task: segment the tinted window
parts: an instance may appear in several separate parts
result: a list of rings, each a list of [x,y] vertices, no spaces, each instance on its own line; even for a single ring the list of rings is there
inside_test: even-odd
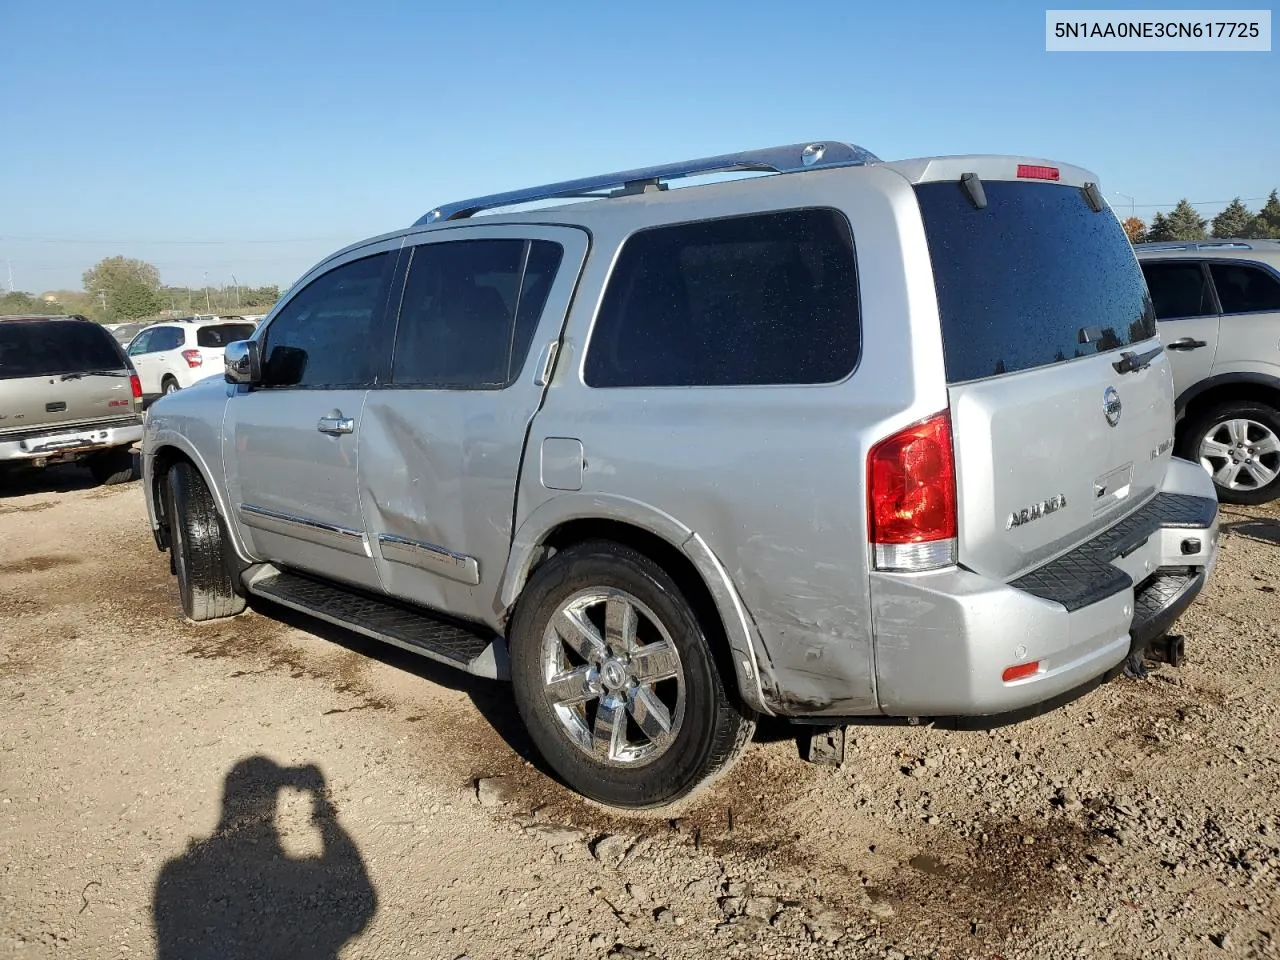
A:
[[[182,328],[168,327],[158,327],[153,329],[151,338],[148,343],[146,352],[150,353],[181,349],[185,344],[185,332]]]
[[[1273,275],[1259,267],[1220,262],[1210,263],[1210,268],[1224,314],[1264,311],[1280,311],[1280,281]]]
[[[143,330],[137,334],[133,340],[128,344],[128,353],[131,355],[137,355],[144,354],[150,351],[150,342],[152,335],[152,330]]]
[[[497,239],[442,242],[415,247],[400,311],[392,371],[392,383],[451,388],[501,388],[513,382],[522,369],[541,313],[562,257],[562,248],[553,242]]]
[[[97,324],[84,321],[0,321],[0,379],[9,379],[86,372],[92,370],[121,371],[128,368],[118,345],[108,332]]]
[[[384,360],[378,326],[395,260],[389,252],[346,263],[313,280],[280,311],[266,330],[264,349],[265,364],[264,379],[268,385],[309,387],[358,386],[375,383]]]
[[[853,370],[859,354],[859,323],[855,264],[850,227],[839,213],[829,210],[798,210],[651,228],[627,239],[605,292],[585,362],[585,381],[593,387],[792,384],[837,382]]]
[[[221,348],[232,342],[250,339],[253,335],[256,328],[252,323],[229,323],[211,326],[199,327],[196,332],[196,339],[198,347]]]
[[[927,236],[938,299],[948,381],[959,382],[1023,370],[1112,350],[1155,336],[1154,315],[1142,275],[1128,239],[1117,219],[1108,212],[1093,213],[1080,189],[1058,185],[1000,181],[983,182],[987,206],[977,210],[957,180],[918,185],[916,190]]]
[[[1142,267],[1152,298],[1157,320],[1167,320],[1212,315],[1216,313],[1209,284],[1199,262],[1165,262],[1155,261],[1143,263]]]

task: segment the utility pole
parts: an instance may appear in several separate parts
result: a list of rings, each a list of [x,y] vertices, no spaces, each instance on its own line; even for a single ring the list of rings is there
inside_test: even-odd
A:
[[[9,293],[13,293],[15,289],[14,284],[11,260],[6,256],[6,262],[8,274],[8,289]]]
[[[208,284],[208,273],[206,270],[203,275],[206,295],[206,307],[208,312],[212,313],[210,298],[210,294]]]
[[[238,282],[234,274],[231,275],[235,289],[235,308],[238,310],[240,306],[240,300],[239,295]]]

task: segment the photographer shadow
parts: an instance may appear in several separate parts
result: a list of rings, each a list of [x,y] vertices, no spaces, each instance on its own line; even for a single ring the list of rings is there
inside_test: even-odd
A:
[[[260,755],[240,760],[226,776],[220,821],[210,837],[190,843],[186,851],[165,863],[156,881],[153,905],[158,960],[220,960],[294,958],[337,958],[344,945],[364,930],[377,910],[377,896],[365,865],[350,835],[341,827],[327,795],[323,774],[313,765],[285,768]],[[280,791],[289,788],[311,794],[311,830],[318,833],[323,848],[318,856],[291,856],[284,846],[276,821]]]

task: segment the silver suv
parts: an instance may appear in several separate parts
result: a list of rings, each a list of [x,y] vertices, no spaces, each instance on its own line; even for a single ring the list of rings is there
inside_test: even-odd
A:
[[[1152,648],[1202,587],[1217,552],[1216,498],[1208,474],[1172,456],[1173,385],[1137,260],[1091,173],[1066,165],[992,155],[882,162],[860,148],[829,142],[783,147],[566,182],[443,206],[406,228],[349,247],[321,262],[275,307],[251,340],[227,346],[227,375],[161,399],[151,410],[143,446],[148,506],[158,546],[171,549],[185,614],[195,620],[235,614],[255,595],[487,677],[510,678],[519,710],[547,764],[576,790],[613,806],[654,806],[688,793],[740,753],[762,714],[836,727],[857,718],[1004,715],[1071,696]],[[669,189],[682,178],[730,172],[774,173]]]
[[[1256,505],[1280,497],[1280,240],[1219,240],[1141,244],[1136,248],[1151,293],[1163,341],[1171,356],[1176,393],[1177,454],[1200,463],[1213,475],[1221,501]]]

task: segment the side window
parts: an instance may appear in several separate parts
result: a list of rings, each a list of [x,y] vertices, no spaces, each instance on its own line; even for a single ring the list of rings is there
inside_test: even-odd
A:
[[[399,315],[392,370],[392,384],[457,389],[500,389],[514,382],[524,365],[532,338],[563,255],[561,245],[546,240],[486,239],[427,243],[414,248]]]
[[[1209,286],[1200,263],[1175,261],[1167,262],[1149,261],[1141,264],[1152,298],[1157,320],[1162,321],[1212,315],[1216,314]]]
[[[383,342],[379,334],[379,323],[396,257],[389,251],[346,263],[316,278],[284,307],[264,332],[264,378],[266,386],[311,388],[368,385],[375,382],[384,362]]]
[[[151,352],[152,349],[150,343],[155,331],[151,330],[144,330],[138,334],[130,344],[128,350],[129,355],[135,356]]]
[[[1280,311],[1280,281],[1273,275],[1259,267],[1225,262],[1210,263],[1210,268],[1224,314],[1230,314],[1269,311]]]
[[[860,322],[853,240],[847,220],[833,209],[804,209],[659,227],[638,232],[626,240],[603,297],[585,360],[585,380],[591,387],[692,386],[831,383],[845,378],[856,366],[860,351]]]

